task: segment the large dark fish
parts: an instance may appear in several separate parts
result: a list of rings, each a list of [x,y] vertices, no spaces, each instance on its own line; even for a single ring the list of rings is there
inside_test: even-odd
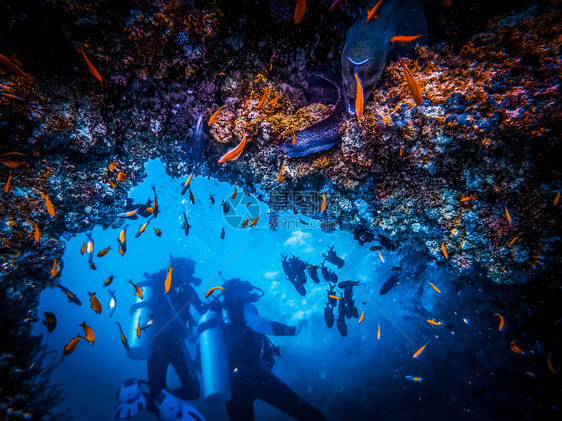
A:
[[[203,115],[199,114],[194,130],[192,140],[191,155],[192,165],[194,169],[198,168],[202,161],[204,150],[204,131],[206,124],[203,119]]]
[[[285,142],[283,146],[284,153],[289,157],[299,157],[329,149],[336,145],[340,139],[339,130],[344,120],[345,108],[345,101],[340,88],[331,82],[338,93],[338,99],[332,112],[327,118],[308,127],[295,134],[295,143],[293,146],[293,136],[290,136]]]
[[[329,262],[335,265],[338,269],[344,266],[345,264],[344,260],[342,258],[338,257],[335,251],[334,250],[334,246],[330,246],[327,255],[323,253],[322,256]]]
[[[330,328],[334,325],[334,320],[333,307],[330,306],[329,303],[326,303],[326,307],[324,309],[324,319],[327,327]]]
[[[323,262],[321,268],[323,278],[328,282],[332,283],[336,283],[338,282],[338,278],[336,274],[325,266]]]
[[[355,100],[357,93],[356,72],[362,84],[364,101],[366,103],[369,95],[378,82],[385,67],[389,53],[395,52],[402,56],[407,57],[417,44],[425,44],[427,37],[427,25],[422,10],[421,1],[411,0],[384,0],[378,12],[379,18],[371,19],[367,24],[367,9],[363,10],[360,17],[347,33],[344,47],[341,56],[342,77],[344,94],[348,112],[353,115],[355,114]],[[416,35],[423,34],[423,36],[404,45],[396,42],[391,43],[390,38],[397,35]],[[375,3],[370,4],[367,8],[371,8]]]
[[[338,309],[337,328],[341,336],[346,337],[348,332],[347,329],[346,321],[345,323],[346,308],[344,300],[339,300],[338,307]]]
[[[380,291],[380,295],[384,295],[388,293],[398,282],[398,273],[399,272],[395,271],[394,272],[391,276],[381,287]]]
[[[320,283],[319,276],[318,278],[317,270],[319,266],[315,265],[309,265],[306,267],[307,271],[307,272],[311,279],[316,283]]]

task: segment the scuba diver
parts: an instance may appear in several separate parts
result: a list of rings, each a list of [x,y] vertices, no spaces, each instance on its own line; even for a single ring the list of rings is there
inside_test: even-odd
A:
[[[164,289],[164,283],[168,269],[152,274],[145,274],[145,280],[137,284],[143,288],[144,298],[131,306],[130,313],[133,319],[129,335],[130,347],[126,355],[135,360],[147,360],[148,381],[132,379],[125,380],[118,393],[118,400],[114,410],[114,416],[118,418],[129,418],[143,408],[157,413],[166,421],[179,419],[200,421],[204,419],[186,400],[197,400],[200,395],[200,387],[194,363],[185,343],[186,339],[195,339],[189,337],[189,329],[196,326],[197,322],[190,311],[191,304],[200,315],[206,311],[206,307],[199,297],[191,284],[200,285],[201,279],[193,277],[195,264],[194,260],[171,257],[170,265],[175,268],[172,287],[167,295]],[[181,382],[181,387],[170,392],[166,387],[167,372],[169,365],[173,366]],[[141,385],[148,386],[149,392],[141,392]]]
[[[314,421],[326,419],[320,411],[302,399],[270,371],[279,352],[266,335],[293,336],[299,332],[296,326],[289,326],[262,318],[253,304],[263,296],[264,292],[248,282],[236,278],[224,281],[222,293],[216,296],[210,306],[211,310],[202,317],[198,329],[199,333],[203,394],[206,399],[214,392],[213,387],[221,389],[230,421],[254,421],[254,400],[259,399],[300,420]],[[215,342],[209,332],[217,333]],[[213,386],[209,388],[208,382],[214,382]],[[219,339],[220,331],[225,339]],[[225,367],[219,369],[221,362]]]

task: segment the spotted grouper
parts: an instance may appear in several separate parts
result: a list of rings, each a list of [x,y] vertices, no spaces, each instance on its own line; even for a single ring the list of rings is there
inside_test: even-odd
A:
[[[333,112],[325,119],[297,133],[294,146],[292,136],[285,141],[283,149],[287,157],[300,157],[329,149],[340,141],[339,130],[347,114],[355,115],[355,100],[357,93],[356,73],[362,84],[365,103],[380,78],[386,64],[388,55],[393,51],[402,56],[408,56],[417,43],[424,44],[427,38],[427,27],[420,0],[383,0],[378,11],[378,16],[367,22],[368,10],[372,9],[378,1],[372,0],[346,35],[346,41],[341,56],[343,88],[334,84],[334,88],[339,93]],[[423,35],[410,42],[403,44],[389,40],[398,35],[404,36]]]

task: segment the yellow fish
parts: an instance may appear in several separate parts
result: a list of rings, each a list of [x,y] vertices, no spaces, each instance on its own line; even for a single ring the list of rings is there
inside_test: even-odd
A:
[[[362,323],[362,322],[364,318],[364,312],[363,310],[359,318],[358,323]]]
[[[142,300],[143,298],[143,291],[139,286],[135,284],[131,281],[127,281],[135,288],[136,293],[134,294],[137,296]]]
[[[448,259],[448,255],[447,251],[445,247],[445,243],[443,242],[441,246],[441,250],[445,258]]]
[[[380,323],[379,325],[378,323],[377,334],[377,340],[379,340],[381,335]]]
[[[426,344],[419,349],[414,353],[413,358],[417,358],[423,351],[427,345],[429,343],[427,342]]]
[[[322,198],[321,213],[323,213],[326,208],[326,198],[325,193],[322,193]]]

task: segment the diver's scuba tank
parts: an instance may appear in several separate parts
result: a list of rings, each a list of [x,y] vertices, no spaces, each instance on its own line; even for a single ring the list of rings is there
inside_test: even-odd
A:
[[[132,315],[132,319],[128,333],[130,349],[127,353],[128,357],[134,360],[147,360],[152,354],[152,345],[153,341],[151,339],[157,328],[153,325],[154,315],[154,308],[157,308],[158,304],[154,295],[150,281],[144,281],[137,284],[143,290],[143,299],[136,297],[136,303],[131,306],[130,311],[130,315]],[[142,333],[139,338],[137,331],[140,322]]]
[[[211,403],[223,403],[231,399],[230,382],[230,376],[228,364],[228,360],[221,325],[221,316],[215,311],[210,310],[203,314],[198,325],[199,345],[201,363],[202,395],[206,402]]]

